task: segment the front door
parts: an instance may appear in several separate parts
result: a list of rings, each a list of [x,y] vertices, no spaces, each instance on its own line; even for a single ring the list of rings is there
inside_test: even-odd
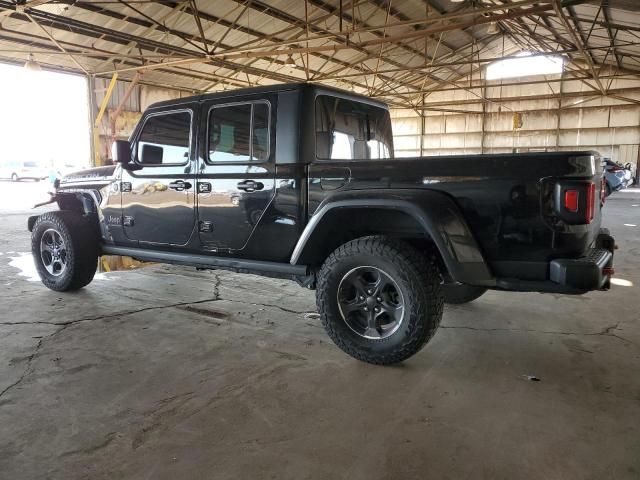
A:
[[[143,243],[165,245],[186,245],[195,229],[195,175],[194,171],[195,143],[191,134],[195,116],[195,106],[175,110],[152,112],[146,115],[134,141],[134,158],[139,170],[123,170],[121,183],[122,213],[122,221],[127,238]]]
[[[271,102],[263,98],[259,100],[240,102],[217,101],[203,103],[201,114],[201,128],[203,139],[200,152],[197,193],[199,236],[204,247],[216,251],[239,251],[243,249],[275,194],[275,171],[273,149],[273,119],[275,113]]]

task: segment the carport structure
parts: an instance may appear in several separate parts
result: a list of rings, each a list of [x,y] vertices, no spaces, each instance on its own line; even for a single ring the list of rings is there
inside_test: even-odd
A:
[[[314,294],[285,280],[162,265],[100,275],[91,286],[76,293],[54,294],[28,275],[32,261],[26,218],[35,212],[0,202],[0,451],[0,477],[14,480],[130,478],[299,479],[503,479],[592,478],[637,479],[640,471],[640,377],[640,329],[637,324],[640,275],[640,193],[614,194],[606,203],[604,224],[616,237],[616,285],[609,291],[578,296],[490,291],[472,304],[449,306],[432,344],[409,362],[385,369],[354,361],[328,342],[317,317]],[[636,163],[640,157],[640,7],[637,0],[178,0],[0,1],[0,62],[66,72],[87,78],[96,165],[109,160],[111,140],[127,137],[143,110],[157,100],[284,82],[316,82],[379,98],[391,106],[396,156],[406,156],[595,149],[617,161]],[[562,57],[563,72],[519,78],[487,79],[486,66],[524,53]],[[6,182],[4,198],[17,197],[36,184]]]
[[[140,94],[152,86],[176,96],[284,82],[318,82],[383,99],[394,109],[398,155],[499,152],[560,149],[578,144],[586,148],[609,149],[602,154],[623,162],[637,163],[640,131],[637,127],[640,98],[640,23],[635,0],[499,0],[467,1],[433,0],[289,1],[225,0],[216,2],[115,0],[93,1],[0,1],[0,61],[22,64],[29,58],[44,67],[88,76],[93,91],[91,121],[97,120],[96,163],[104,162],[116,129],[101,117],[105,107],[112,119],[123,111],[141,111],[157,96]],[[487,64],[524,53],[561,55],[564,66],[562,74],[499,80],[486,79]],[[610,122],[576,119],[576,111],[599,107],[591,117],[616,117]],[[518,132],[510,126],[515,112],[529,112],[531,120]],[[544,134],[544,141],[526,139]],[[129,133],[126,128],[117,132],[120,137]],[[115,90],[107,88],[111,79]]]
[[[480,66],[521,51],[563,54],[567,60],[566,76],[582,81],[596,94],[624,97],[625,91],[610,91],[608,84],[613,75],[637,75],[640,69],[639,26],[626,12],[638,9],[634,0],[593,1],[589,0],[546,1],[542,0],[455,2],[444,0],[404,1],[254,1],[228,0],[212,2],[178,1],[5,1],[1,2],[0,59],[23,64],[27,54],[43,66],[105,78],[117,72],[121,79],[132,79],[136,72],[145,72],[141,83],[179,89],[195,93],[273,83],[305,81],[325,83],[385,98],[398,107],[419,107],[425,103],[423,96],[435,90],[477,90],[481,87],[460,82],[464,78],[480,78]]]

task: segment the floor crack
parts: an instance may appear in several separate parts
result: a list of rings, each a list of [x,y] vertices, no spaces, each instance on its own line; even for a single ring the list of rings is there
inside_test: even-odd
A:
[[[24,371],[16,381],[5,388],[0,392],[0,399],[11,390],[16,387],[23,382],[26,377],[33,372],[32,363],[34,359],[42,345],[45,340],[49,338],[53,335],[59,331],[56,331],[49,335],[43,337],[39,339],[32,354],[27,357],[27,362]]]
[[[263,303],[255,302],[250,302],[219,297],[218,300],[221,301],[227,301],[233,303],[240,303],[266,307],[275,308],[287,313],[300,314],[310,313],[308,310],[303,311],[286,308],[279,305]]]
[[[589,336],[607,336],[616,338],[626,343],[636,346],[639,346],[634,342],[611,332],[618,329],[619,323],[615,324],[604,328],[598,332],[583,332],[561,331],[552,331],[531,329],[519,328],[482,328],[466,326],[459,326],[441,325],[440,328],[449,329],[461,329],[479,331],[486,331],[490,332],[494,331],[513,332],[528,332],[544,334],[557,335]]]
[[[214,301],[220,299],[219,288],[220,290],[221,281],[222,283],[220,276],[214,272],[214,276],[215,280],[213,289],[214,297]]]
[[[65,327],[78,323],[101,320],[134,314],[147,311],[184,306],[210,302],[218,300],[216,297],[201,300],[182,302],[159,306],[151,306],[133,310],[129,310],[116,313],[78,319],[60,322],[48,321],[35,321],[13,322],[0,322],[0,325],[13,325],[36,324],[42,324]]]
[[[149,311],[193,305],[218,301],[226,301],[234,303],[241,303],[270,308],[275,308],[287,313],[298,314],[304,314],[309,312],[290,309],[279,305],[222,298],[219,291],[222,281],[219,275],[215,274],[215,280],[213,288],[213,297],[201,300],[194,301],[180,302],[159,306],[152,306],[115,313],[83,318],[61,322],[48,321],[0,322],[0,325],[19,325],[42,324],[60,327],[49,335],[44,336],[38,341],[32,354],[28,356],[26,366],[23,372],[18,379],[0,392],[0,398],[19,385],[34,371],[32,366],[34,361],[44,342],[56,336],[71,326],[79,323],[105,320],[139,313]]]
[[[32,354],[28,356],[26,366],[23,372],[16,381],[0,391],[0,398],[24,381],[33,371],[32,364],[40,349],[44,342],[52,338],[65,330],[72,325],[84,322],[88,322],[102,320],[135,314],[142,312],[205,303],[215,301],[219,299],[219,288],[221,281],[217,274],[214,286],[214,297],[197,301],[179,302],[167,305],[146,307],[122,312],[72,320],[64,322],[41,321],[21,322],[0,322],[0,325],[10,325],[43,324],[61,327],[48,335],[42,337],[38,342]]]

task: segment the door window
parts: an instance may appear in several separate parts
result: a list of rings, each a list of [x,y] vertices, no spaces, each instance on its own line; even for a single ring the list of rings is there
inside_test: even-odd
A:
[[[208,140],[208,159],[212,162],[262,162],[267,160],[269,156],[269,104],[261,102],[220,106],[212,108],[209,115]]]
[[[191,113],[186,111],[182,111],[155,115],[147,117],[138,140],[137,151],[137,161],[145,166],[162,165],[185,165],[189,159],[189,155],[191,124]]]

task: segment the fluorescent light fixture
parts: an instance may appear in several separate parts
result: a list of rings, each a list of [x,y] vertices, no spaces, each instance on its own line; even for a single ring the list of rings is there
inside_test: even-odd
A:
[[[560,74],[563,70],[564,57],[557,55],[546,55],[532,54],[528,52],[524,52],[515,57],[508,58],[491,63],[487,66],[486,75],[486,80],[493,80],[505,78],[512,78],[539,75]]]
[[[33,55],[29,53],[28,59],[24,66],[25,69],[33,72],[37,72],[41,71],[41,67],[34,59]]]

